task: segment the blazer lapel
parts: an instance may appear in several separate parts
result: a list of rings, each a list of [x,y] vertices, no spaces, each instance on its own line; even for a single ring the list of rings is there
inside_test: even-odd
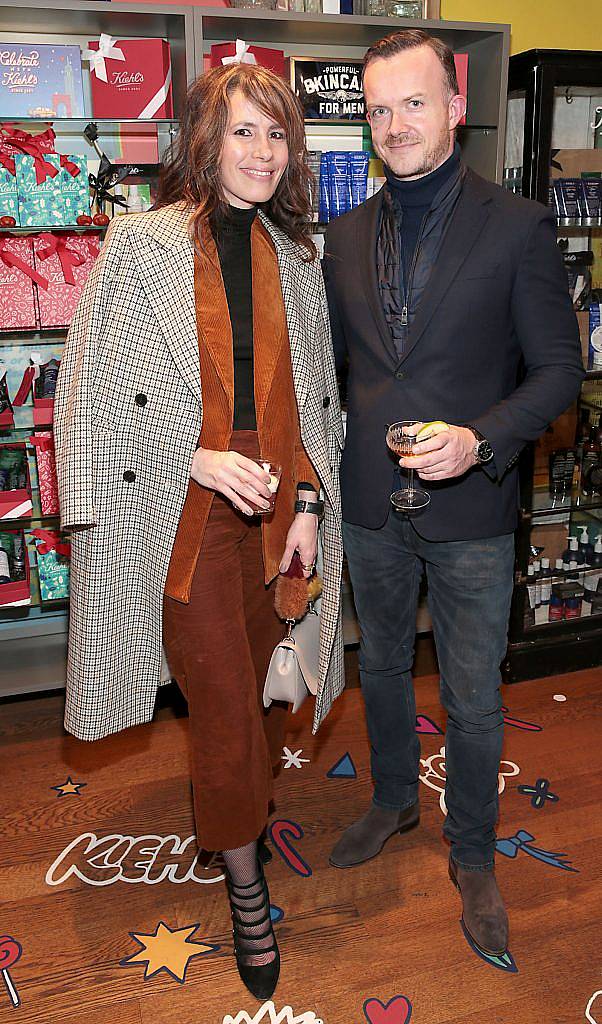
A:
[[[356,231],[356,251],[360,268],[361,282],[365,292],[369,308],[378,330],[381,339],[387,352],[397,363],[397,358],[392,336],[384,314],[381,298],[377,270],[377,245],[382,205],[382,195],[372,202],[368,201],[363,207],[363,217],[357,218]]]
[[[141,282],[179,372],[195,397],[202,402],[194,289],[194,262],[193,247],[187,231],[187,214],[177,206],[169,206],[154,214],[151,226],[146,234],[131,231],[131,243],[137,254],[137,265]]]
[[[489,197],[480,195],[477,181],[468,170],[466,180],[451,220],[446,231],[436,263],[415,317],[410,327],[408,340],[399,363],[404,362],[421,338],[481,233],[489,217],[488,203]]]
[[[255,220],[251,233],[251,249],[253,292],[254,374],[254,386],[257,423],[261,427],[280,354],[286,335],[286,323],[284,315],[277,257],[268,234],[260,221]]]
[[[195,276],[196,310],[199,335],[199,342],[205,345],[214,364],[228,399],[231,414],[233,411],[234,381],[233,339],[229,310],[216,244],[207,225],[203,233],[203,241],[204,249],[195,255]]]
[[[276,249],[290,345],[294,387],[300,419],[303,425],[303,413],[312,383],[313,353],[316,321],[320,315],[319,304],[320,294],[316,286],[315,292],[308,286],[309,266],[305,261],[302,247],[293,242],[260,211],[261,222],[274,242]]]

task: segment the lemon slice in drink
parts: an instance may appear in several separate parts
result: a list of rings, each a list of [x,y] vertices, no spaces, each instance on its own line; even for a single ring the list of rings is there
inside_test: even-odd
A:
[[[449,426],[445,421],[428,421],[421,427],[416,436],[417,442],[424,441],[445,430],[449,430]]]

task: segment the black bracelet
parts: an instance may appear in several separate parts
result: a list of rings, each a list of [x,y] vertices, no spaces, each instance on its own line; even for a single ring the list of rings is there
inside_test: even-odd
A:
[[[323,515],[324,509],[324,504],[323,500],[319,500],[311,502],[304,500],[297,500],[295,503],[295,513],[307,513],[316,515],[320,517]]]

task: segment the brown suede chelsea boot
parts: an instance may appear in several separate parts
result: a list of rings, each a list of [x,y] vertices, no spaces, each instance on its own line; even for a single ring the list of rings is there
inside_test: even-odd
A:
[[[494,868],[483,870],[470,870],[457,865],[450,853],[449,864],[449,874],[453,883],[459,891],[462,899],[463,909],[462,920],[466,929],[476,944],[484,951],[494,955],[500,955],[507,950],[508,942],[508,919],[502,898],[497,885]]]
[[[339,868],[345,868],[357,865],[376,857],[381,851],[386,841],[396,833],[404,833],[419,824],[419,806],[418,802],[401,811],[372,805],[366,814],[346,830],[333,848],[329,861],[332,866]]]

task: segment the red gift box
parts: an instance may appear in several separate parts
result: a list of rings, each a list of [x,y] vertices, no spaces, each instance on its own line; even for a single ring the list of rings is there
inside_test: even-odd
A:
[[[241,62],[246,63],[255,63],[267,68],[285,78],[285,58],[284,51],[259,46],[249,45],[242,40],[237,39],[236,41],[212,45],[210,53],[210,67],[218,67],[225,63]]]
[[[469,96],[468,95],[467,87],[468,83],[468,54],[459,53],[461,54],[454,54],[454,60],[458,84],[459,94],[465,97]],[[459,122],[461,126],[466,123],[466,116],[464,115]]]
[[[51,431],[35,432],[29,439],[34,447],[38,477],[40,501],[42,515],[49,516],[58,515],[60,511],[59,502],[58,485],[55,456],[54,438]]]
[[[51,233],[43,232],[33,238],[35,268],[38,273],[47,283],[47,287],[38,291],[38,302],[40,325],[44,327],[57,327],[68,326],[76,309],[81,293],[100,250],[99,234],[94,233],[83,235],[69,232]]]
[[[7,403],[6,409],[0,411],[0,427],[14,427],[14,421],[13,410],[8,391],[7,376],[6,370],[0,361],[0,407],[3,402]]]
[[[14,534],[21,534],[23,542],[23,548],[26,553],[24,563],[26,577],[25,580],[9,582],[11,583],[0,584],[0,607],[27,605],[31,604],[30,581],[30,570],[29,559],[25,543],[25,536],[22,530],[3,530],[2,532]]]
[[[47,288],[47,282],[35,271],[32,240],[27,237],[13,237],[8,235],[0,238],[0,330],[27,329],[35,328],[39,325],[34,289],[34,281],[43,289]]]
[[[118,110],[120,117],[145,119],[173,117],[173,98],[171,80],[170,46],[167,41],[160,39],[115,39],[103,34],[98,41],[89,43],[89,49],[85,55],[90,61],[90,75],[94,116],[113,118]]]
[[[26,480],[26,487],[8,490],[0,490],[0,522],[5,519],[15,519],[30,516],[33,508],[32,503],[31,485],[28,462],[25,458]],[[23,441],[0,445],[0,450],[13,449],[21,449],[26,453],[26,446]]]

